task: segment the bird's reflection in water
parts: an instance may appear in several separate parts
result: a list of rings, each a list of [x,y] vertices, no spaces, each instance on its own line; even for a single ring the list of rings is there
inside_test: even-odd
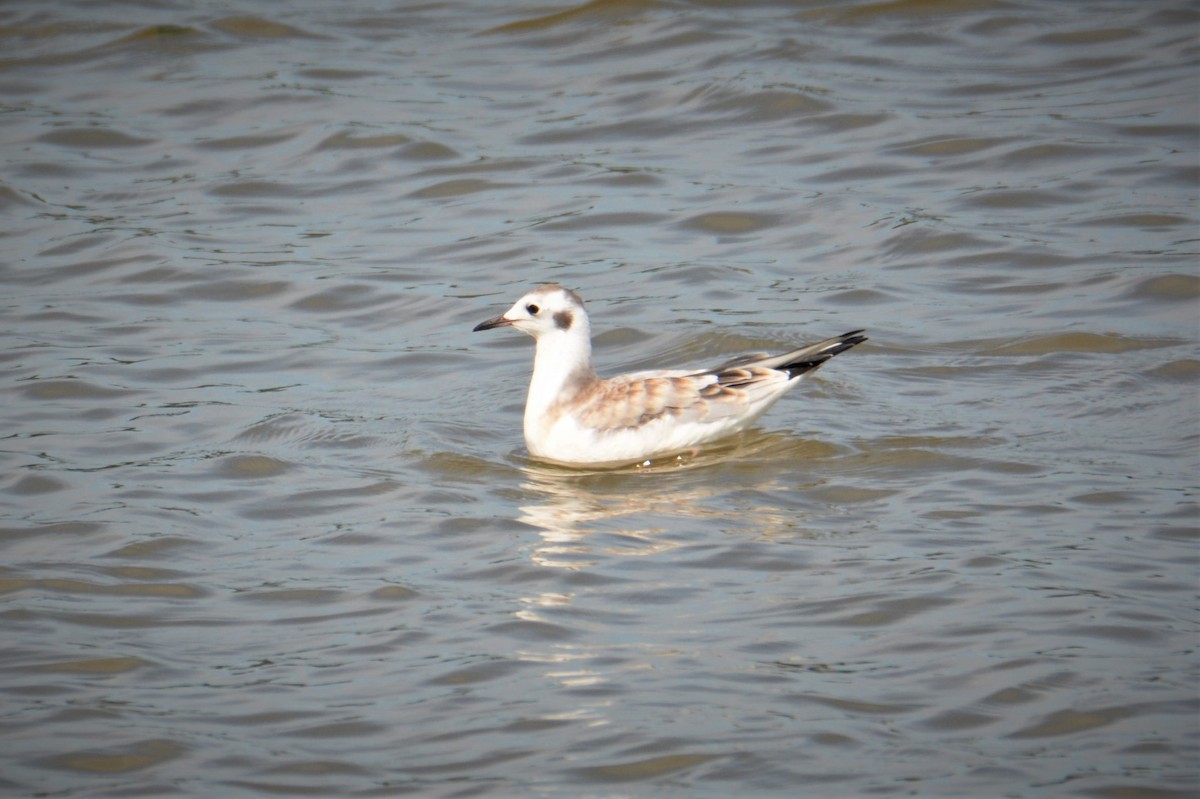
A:
[[[753,431],[697,456],[607,471],[578,471],[530,461],[522,465],[520,520],[536,528],[540,536],[528,555],[537,566],[559,570],[563,578],[521,597],[514,615],[531,633],[516,657],[541,666],[545,679],[561,688],[584,691],[570,721],[599,726],[612,723],[612,707],[620,701],[617,687],[637,678],[633,672],[658,673],[677,658],[691,656],[693,651],[662,643],[659,628],[664,610],[708,590],[693,571],[696,567],[762,568],[763,548],[752,539],[811,537],[805,521],[811,513],[800,481],[825,472],[819,468],[795,470],[796,459],[815,464],[840,452],[833,446],[784,434]]]
[[[650,463],[604,471],[579,471],[531,461],[521,466],[524,477],[521,487],[528,500],[520,506],[520,520],[537,528],[542,540],[530,557],[541,566],[583,570],[604,556],[648,556],[679,547],[697,527],[752,536],[802,535],[802,521],[793,502],[779,503],[771,501],[802,487],[783,485],[778,476],[780,458],[818,458],[830,456],[836,450],[827,444],[795,438],[786,434],[752,431],[698,455],[667,458]]]
[[[665,513],[680,519],[703,512],[703,501],[714,493],[714,488],[703,485],[684,487],[637,479],[643,475],[630,473],[578,475],[539,465],[526,466],[522,489],[537,500],[520,506],[522,521],[537,528],[542,541],[531,557],[540,565],[576,569],[594,565],[596,547],[601,545],[608,554],[647,555],[673,548],[675,543],[661,536],[666,526],[660,523]],[[586,540],[594,534],[599,538],[595,541]]]

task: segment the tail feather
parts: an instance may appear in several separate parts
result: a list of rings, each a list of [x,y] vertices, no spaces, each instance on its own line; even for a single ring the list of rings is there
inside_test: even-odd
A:
[[[760,369],[770,369],[786,372],[791,379],[817,369],[833,357],[867,340],[860,329],[779,355],[771,356],[765,353],[755,353],[738,356],[715,367],[695,374],[716,374],[720,385],[728,387],[735,387],[759,380],[747,370]]]
[[[791,352],[770,360],[778,362],[770,364],[771,368],[786,371],[791,379],[815,370],[835,356],[867,340],[867,336],[861,335],[862,330],[856,330]]]

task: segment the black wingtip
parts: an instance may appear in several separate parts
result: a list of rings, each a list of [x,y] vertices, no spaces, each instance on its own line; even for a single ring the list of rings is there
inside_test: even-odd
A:
[[[817,355],[804,360],[782,365],[777,368],[787,372],[789,377],[793,378],[818,368],[835,356],[855,346],[868,340],[868,336],[862,335],[864,328],[843,334],[837,337],[836,341]]]

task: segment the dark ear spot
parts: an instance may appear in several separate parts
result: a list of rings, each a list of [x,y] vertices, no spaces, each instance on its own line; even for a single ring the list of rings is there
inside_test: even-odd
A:
[[[563,310],[555,313],[553,316],[554,321],[557,327],[562,330],[569,330],[573,323],[573,315],[568,311]]]

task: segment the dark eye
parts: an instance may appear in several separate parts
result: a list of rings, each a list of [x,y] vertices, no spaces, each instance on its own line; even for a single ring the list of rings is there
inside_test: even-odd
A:
[[[526,305],[526,309],[529,314],[536,316],[540,309],[536,304],[530,304]]]

